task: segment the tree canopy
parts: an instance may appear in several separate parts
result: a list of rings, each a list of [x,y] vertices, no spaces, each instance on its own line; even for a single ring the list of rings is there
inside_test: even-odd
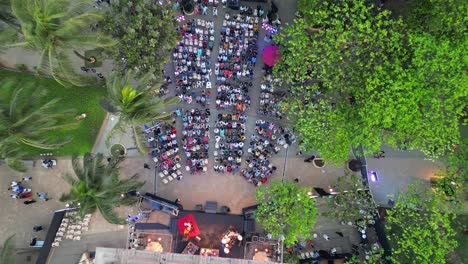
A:
[[[152,1],[140,0],[123,0],[113,3],[111,11],[106,14],[104,25],[104,31],[121,40],[114,51],[115,61],[124,69],[136,69],[143,75],[149,72],[159,75],[168,61],[170,52],[180,37],[176,31],[177,22],[175,19],[175,13],[170,5],[159,5]]]
[[[164,120],[172,117],[172,111],[162,112],[166,107],[175,103],[179,98],[173,98],[166,100],[161,100],[154,97],[154,91],[160,88],[157,81],[155,81],[153,73],[148,73],[137,81],[138,84],[132,86],[132,79],[134,72],[130,70],[124,74],[114,73],[106,80],[106,85],[108,93],[107,97],[100,100],[101,105],[105,111],[119,116],[119,120],[111,132],[108,137],[112,136],[113,132],[124,132],[126,126],[131,126],[137,146],[141,154],[145,154],[147,150],[143,142],[139,137],[140,133],[137,130],[137,126],[157,120]]]
[[[47,90],[41,87],[35,87],[33,83],[27,83],[19,82],[13,79],[4,79],[0,84],[0,158],[6,159],[8,164],[14,169],[24,170],[24,167],[19,164],[17,158],[23,157],[22,147],[27,146],[43,149],[56,149],[69,142],[72,138],[52,138],[47,134],[51,131],[59,129],[76,129],[80,123],[73,118],[75,112],[73,109],[57,111],[60,98],[49,99],[47,95]]]
[[[342,162],[346,160],[351,147],[363,145],[368,153],[377,152],[383,142],[398,148],[418,148],[434,158],[451,150],[460,139],[458,128],[460,118],[464,116],[463,110],[468,89],[464,65],[465,59],[460,46],[454,46],[449,42],[442,42],[427,34],[413,35],[406,34],[406,27],[401,20],[392,18],[391,13],[378,7],[366,0],[322,1],[304,1],[298,3],[310,7],[301,11],[300,16],[274,39],[281,47],[282,59],[274,72],[291,87],[292,95],[284,106],[295,116],[289,116],[303,143],[302,147],[308,150],[318,150],[321,156],[331,161]]]
[[[416,182],[408,186],[408,191],[404,194],[400,194],[399,198],[394,208],[388,211],[386,226],[392,246],[392,254],[389,258],[395,263],[416,263],[420,264],[441,263],[446,263],[446,256],[456,248],[457,243],[454,239],[455,231],[451,225],[455,215],[447,206],[446,203],[420,182]]]
[[[138,200],[120,196],[132,191],[136,191],[144,185],[144,182],[138,181],[138,173],[124,180],[120,179],[120,173],[118,165],[120,158],[112,158],[109,162],[105,163],[103,155],[100,152],[95,155],[88,153],[84,155],[82,163],[77,156],[72,157],[72,165],[76,178],[69,173],[63,176],[66,181],[71,185],[70,193],[61,195],[60,201],[65,202],[80,203],[79,212],[81,216],[99,210],[106,221],[113,224],[123,224],[127,221],[120,217],[115,213],[114,208],[120,205],[130,205]]]
[[[3,40],[11,37],[11,30],[15,30],[18,38],[13,44],[6,45],[6,47],[21,47],[33,49],[40,52],[40,58],[37,67],[38,72],[42,73],[51,74],[61,85],[66,85],[67,82],[76,85],[83,85],[90,81],[86,78],[75,73],[69,57],[70,50],[75,49],[81,49],[85,47],[106,47],[114,45],[116,42],[111,38],[101,33],[89,31],[89,26],[93,23],[98,22],[103,16],[98,12],[90,12],[89,10],[92,0],[73,1],[67,0],[10,0],[11,6],[11,13],[14,17],[18,25],[10,23],[7,24],[10,30],[4,30],[0,37]]]
[[[256,199],[259,205],[255,213],[256,221],[269,233],[276,237],[282,234],[285,238],[284,242],[287,247],[293,244],[301,236],[304,240],[312,238],[311,231],[315,224],[317,219],[317,210],[314,199],[309,198],[308,189],[300,187],[296,184],[288,181],[286,182],[272,181],[271,186],[261,185],[257,190],[256,195]]]

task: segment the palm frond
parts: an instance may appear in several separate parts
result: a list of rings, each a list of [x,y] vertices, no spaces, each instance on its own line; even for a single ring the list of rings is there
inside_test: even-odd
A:
[[[26,172],[27,170],[27,169],[23,162],[18,159],[14,158],[7,158],[6,161],[7,166],[16,171],[21,172]]]
[[[134,126],[132,126],[133,135],[135,142],[136,146],[138,150],[141,155],[145,155],[148,151],[148,149],[145,144],[146,140],[142,137],[138,130],[138,127]]]
[[[73,40],[74,36],[78,34],[84,30],[89,28],[89,25],[93,24],[102,19],[102,14],[95,12],[87,12],[69,18],[62,22],[59,29],[57,29],[54,33],[58,38],[69,40],[67,39]],[[90,35],[95,35],[94,33]]]
[[[0,252],[0,263],[16,263],[15,241],[14,239],[15,235],[11,235],[11,236],[7,238],[7,239],[4,243],[1,251]]]
[[[19,137],[18,142],[31,147],[49,150],[51,150],[59,148],[67,144],[71,141],[71,139],[65,140],[64,141],[62,137],[62,142],[58,143],[44,143],[38,140],[33,140],[24,138],[20,138]]]
[[[119,112],[121,110],[113,104],[108,98],[101,98],[99,101],[101,107],[107,112],[112,113],[114,114]]]
[[[101,214],[105,220],[112,224],[124,224],[126,223],[125,219],[122,218],[117,215],[114,210],[112,205],[106,204],[97,204],[97,206]]]
[[[80,203],[80,214],[91,213],[98,209],[106,220],[110,223],[119,224],[125,223],[125,220],[119,217],[113,210],[118,205],[132,201],[123,201],[120,196],[123,193],[140,189],[145,183],[138,181],[138,175],[134,175],[128,179],[124,180],[119,180],[119,171],[118,164],[121,160],[115,157],[104,165],[104,156],[100,153],[95,155],[88,153],[83,158],[83,168],[79,165],[77,156],[73,156],[72,162],[72,166],[78,178],[76,179],[69,175],[63,176],[72,187],[69,194],[66,194],[61,197],[61,201],[76,202]]]
[[[2,25],[0,25],[0,46],[5,46],[10,45],[14,43],[18,40],[18,31],[15,29],[11,27],[2,27]],[[1,21],[1,17],[0,19]]]

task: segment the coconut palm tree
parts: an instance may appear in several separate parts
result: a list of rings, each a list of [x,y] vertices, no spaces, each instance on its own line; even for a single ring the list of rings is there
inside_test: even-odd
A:
[[[120,74],[114,74],[109,77],[106,82],[107,86],[108,96],[100,101],[102,108],[108,112],[119,116],[119,120],[112,132],[117,131],[123,132],[127,126],[131,127],[135,139],[136,145],[141,154],[147,153],[147,150],[140,136],[138,129],[142,124],[151,122],[157,120],[166,120],[172,117],[172,112],[160,112],[165,108],[177,102],[178,98],[173,98],[166,100],[160,100],[154,97],[154,92],[159,90],[159,84],[151,84],[154,80],[154,76],[150,73],[145,75],[138,81],[139,85],[132,85],[132,81],[133,71],[127,71],[124,75]],[[114,134],[109,133],[108,139]]]
[[[125,219],[120,218],[114,211],[114,207],[121,205],[129,205],[137,201],[135,199],[122,197],[122,194],[137,190],[143,186],[144,182],[139,182],[137,173],[125,180],[121,180],[118,165],[120,158],[113,158],[105,164],[103,155],[100,152],[95,155],[90,153],[86,153],[83,158],[82,164],[77,156],[72,156],[72,165],[76,178],[69,174],[64,175],[64,179],[71,185],[71,189],[69,193],[61,196],[60,201],[65,202],[70,202],[75,204],[79,204],[79,212],[82,216],[94,212],[98,209],[102,215],[109,223],[116,224],[121,224],[125,223]]]
[[[10,29],[16,29],[18,38],[16,42],[6,45],[6,47],[21,47],[33,49],[40,52],[40,58],[37,67],[38,72],[51,74],[58,82],[65,86],[67,82],[76,85],[83,85],[86,79],[74,72],[68,55],[72,49],[81,49],[87,47],[108,47],[117,43],[110,37],[97,32],[90,31],[90,25],[99,22],[103,17],[101,13],[88,11],[91,6],[92,0],[79,0],[75,1],[67,0],[9,0],[11,5],[11,13],[17,21],[18,26],[8,24]],[[10,30],[5,30],[6,36],[0,34],[0,39],[4,40],[7,37],[10,37]]]
[[[12,79],[6,79],[0,82],[0,91],[2,91],[0,98],[0,159],[5,159],[11,168],[22,171],[26,170],[17,159],[24,155],[23,148],[27,146],[43,149],[55,149],[64,145],[69,142],[72,138],[52,138],[48,136],[49,131],[60,129],[76,129],[80,124],[73,118],[74,110],[69,110],[57,109],[60,98],[48,99],[46,90],[36,87],[31,83],[26,84]]]
[[[4,243],[2,248],[0,252],[0,263],[16,263],[16,258],[14,244],[14,236],[16,235],[11,235],[13,236],[8,237],[6,241]]]

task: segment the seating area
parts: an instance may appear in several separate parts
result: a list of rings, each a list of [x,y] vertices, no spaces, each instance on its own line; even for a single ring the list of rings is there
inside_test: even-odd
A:
[[[257,110],[257,114],[282,119],[284,114],[281,112],[279,103],[281,98],[285,96],[286,92],[274,86],[273,76],[267,73],[263,78],[260,88],[260,100],[259,107]]]
[[[194,100],[204,106],[209,104],[211,93],[205,89],[211,89],[212,85],[210,80],[210,76],[212,71],[211,66],[211,54],[214,44],[214,25],[212,21],[201,19],[190,19],[178,26],[177,30],[183,37],[182,41],[178,43],[177,47],[173,51],[173,60],[176,82],[176,92],[182,102],[191,104]]]
[[[67,211],[64,218],[63,218],[53,243],[52,242],[52,247],[59,247],[60,243],[63,239],[79,241],[81,238],[82,232],[88,231],[89,223],[91,218],[91,214],[86,214],[83,218],[75,211]]]
[[[246,130],[245,128],[245,124],[247,120],[247,116],[239,113],[233,114],[218,114],[217,120],[215,124],[214,133],[216,142],[215,145],[216,150],[214,151],[215,161],[214,169],[216,172],[223,173],[225,172],[234,173],[238,172],[242,161],[243,150]]]
[[[271,163],[269,159],[274,154],[278,153],[281,149],[278,145],[278,137],[282,137],[279,132],[281,130],[277,128],[275,123],[262,120],[256,120],[256,133],[251,136],[248,150],[249,156],[246,162],[248,164],[246,168],[242,170],[241,175],[245,177],[250,182],[251,182],[257,186],[262,183],[265,183],[269,177],[276,171],[276,167]]]
[[[182,118],[183,124],[182,139],[183,149],[187,158],[186,165],[186,170],[191,172],[191,174],[207,171],[208,160],[209,142],[210,135],[209,134],[209,123],[210,109],[200,109],[196,109],[186,110]]]
[[[182,179],[181,165],[180,162],[179,149],[176,137],[177,133],[175,127],[168,124],[161,124],[157,123],[152,126],[150,130],[145,130],[148,141],[152,150],[149,154],[153,157],[153,161],[159,166],[159,175],[165,185],[175,179]]]

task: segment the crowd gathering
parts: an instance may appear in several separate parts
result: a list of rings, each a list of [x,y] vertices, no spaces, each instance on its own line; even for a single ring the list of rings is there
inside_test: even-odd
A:
[[[247,168],[243,169],[241,173],[245,178],[256,185],[260,183],[264,183],[267,181],[267,177],[271,176],[276,169],[270,161],[269,158],[274,154],[278,153],[281,148],[277,145],[282,138],[277,127],[275,123],[262,120],[257,120],[256,123],[255,133],[251,137],[247,152],[250,154],[247,160],[246,159]]]
[[[179,149],[177,141],[177,132],[174,126],[157,122],[151,127],[145,126],[145,132],[147,136],[147,140],[152,150],[150,154],[153,158],[154,162],[159,165],[160,177],[163,178],[163,182],[166,183],[175,179],[181,180],[183,177],[182,173],[180,169],[181,167],[180,163],[181,159],[179,153]]]
[[[250,139],[250,146],[245,146],[248,151],[247,167],[241,171],[246,137],[246,123],[248,118],[244,111],[250,109],[251,101],[249,92],[253,87],[254,68],[257,62],[258,49],[259,25],[263,18],[265,12],[259,5],[257,9],[249,8],[236,14],[225,13],[221,27],[218,53],[213,59],[214,66],[211,62],[215,39],[215,29],[213,21],[199,17],[187,19],[181,17],[177,30],[183,38],[174,49],[172,55],[175,77],[175,91],[181,102],[188,104],[196,103],[203,107],[186,110],[177,109],[174,114],[177,120],[181,120],[182,124],[181,138],[179,142],[184,155],[186,171],[192,174],[200,173],[207,170],[209,154],[210,132],[210,112],[207,108],[214,88],[216,109],[222,113],[216,114],[212,129],[215,144],[213,169],[218,173],[234,173],[241,172],[244,177],[255,184],[265,181],[276,169],[267,159],[280,150],[280,143],[276,137],[283,132],[273,123],[262,120],[256,121],[256,132]],[[182,179],[180,168],[181,159],[176,136],[175,122],[171,125],[159,125],[150,129],[148,141],[153,149],[151,154],[160,167],[160,175],[163,179]],[[260,90],[260,102],[257,114],[281,119],[283,116],[279,109],[279,100],[285,93],[274,88],[272,73],[266,72],[260,87],[254,87]],[[206,15],[209,6],[213,11],[213,16],[217,15],[217,1],[207,0],[196,0],[195,14]],[[212,70],[214,70],[213,83],[211,77]]]
[[[201,109],[192,109],[190,110],[186,110],[182,117],[183,126],[182,139],[183,149],[186,154],[187,159],[186,164],[186,170],[191,172],[191,174],[202,172],[207,170],[209,145],[210,131],[209,121],[210,111],[209,109],[199,110]],[[175,112],[179,115],[181,109]]]
[[[280,90],[274,86],[273,78],[271,74],[266,74],[263,78],[260,88],[260,100],[259,107],[257,110],[257,114],[262,115],[273,117],[281,119],[283,118],[283,114],[281,113],[280,106],[280,99],[285,96],[285,91]]]
[[[211,72],[211,54],[214,43],[214,22],[201,19],[191,19],[177,27],[177,30],[183,37],[182,41],[178,43],[177,47],[173,51],[173,59],[176,82],[176,92],[182,102],[190,104],[195,100],[204,106],[209,104],[211,93],[206,91],[206,89],[211,89],[212,85],[210,80]]]

